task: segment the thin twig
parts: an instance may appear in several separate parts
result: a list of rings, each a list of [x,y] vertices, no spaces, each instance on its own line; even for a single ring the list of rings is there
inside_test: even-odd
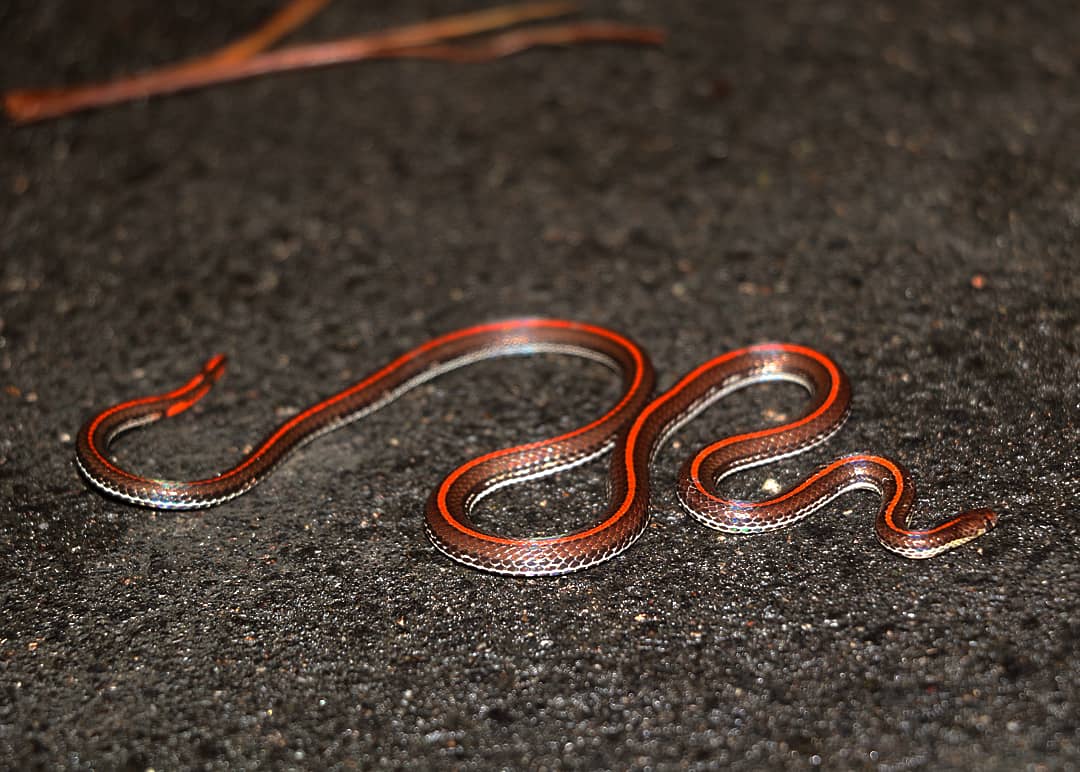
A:
[[[182,80],[194,72],[211,71],[245,60],[264,50],[304,23],[328,4],[331,0],[293,0],[249,34],[215,51],[137,75],[122,77],[107,82],[68,87],[12,90],[3,95],[4,107],[11,119],[18,125],[60,116],[68,113],[129,100],[160,93],[154,90],[154,85],[172,79]],[[131,96],[123,96],[130,89]]]
[[[397,49],[412,49],[416,51],[438,42],[473,35],[524,22],[557,17],[574,12],[577,6],[567,2],[533,2],[468,13],[396,28],[377,33],[321,43],[293,46],[266,53],[252,53],[278,39],[318,10],[320,1],[296,0],[248,37],[214,53],[181,63],[102,83],[62,88],[14,90],[4,94],[4,106],[10,118],[18,125],[111,104],[294,69],[301,69],[389,56]],[[452,46],[446,58],[433,51],[415,56],[467,61],[470,55],[461,56]],[[630,42],[626,35],[615,34],[612,40]]]
[[[211,62],[222,63],[243,60],[268,48],[295,29],[301,26],[325,7],[332,0],[294,0],[288,3],[259,27],[247,35],[210,54],[186,61],[187,66],[206,64]]]
[[[531,48],[561,46],[600,42],[646,45],[662,45],[666,38],[666,32],[659,28],[624,25],[619,23],[600,21],[538,27],[498,34],[475,43],[459,45],[432,45],[420,47],[395,49],[381,53],[379,58],[407,58],[428,59],[461,63],[478,63],[511,56]]]

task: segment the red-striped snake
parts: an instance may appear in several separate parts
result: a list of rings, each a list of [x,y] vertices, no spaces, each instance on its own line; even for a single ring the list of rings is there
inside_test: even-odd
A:
[[[732,533],[758,533],[790,526],[849,490],[870,488],[883,498],[876,522],[877,537],[887,549],[909,558],[928,558],[978,537],[993,527],[997,516],[988,509],[973,509],[929,530],[908,530],[908,520],[914,497],[912,480],[899,464],[877,455],[856,455],[839,459],[774,498],[755,502],[727,499],[717,492],[720,481],[739,471],[803,452],[833,436],[847,418],[851,394],[847,377],[831,359],[807,347],[781,343],[763,344],[735,350],[704,363],[653,399],[654,370],[642,349],[624,336],[597,326],[560,320],[522,319],[474,326],[438,337],[401,356],[355,385],[310,407],[283,423],[233,468],[213,477],[191,482],[151,479],[124,470],[106,455],[110,442],[123,431],[179,414],[203,397],[225,370],[225,358],[215,355],[189,383],[174,391],[124,402],[104,410],[84,425],[77,438],[76,457],[80,470],[96,488],[128,502],[160,509],[191,509],[218,505],[251,489],[291,452],[322,434],[363,417],[438,374],[487,358],[548,352],[567,353],[600,361],[622,374],[624,389],[619,401],[600,418],[558,437],[488,453],[457,467],[432,494],[426,509],[427,531],[436,548],[458,562],[491,572],[527,576],[560,574],[593,566],[625,551],[643,532],[648,522],[649,468],[653,457],[671,434],[719,398],[754,383],[786,380],[804,386],[811,398],[802,416],[785,424],[729,437],[710,445],[685,464],[678,480],[679,501],[693,517],[713,528]],[[478,500],[500,488],[574,467],[612,450],[609,507],[595,525],[557,537],[510,538],[483,531],[469,519]]]

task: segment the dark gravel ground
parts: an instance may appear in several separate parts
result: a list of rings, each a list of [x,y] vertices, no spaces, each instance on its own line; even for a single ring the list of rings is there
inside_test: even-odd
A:
[[[645,2],[587,2],[587,15],[665,25],[672,36],[664,50],[599,47],[541,51],[482,66],[392,61],[284,76],[0,132],[0,561],[4,612],[0,633],[0,765],[13,768],[132,769],[299,767],[743,768],[1074,769],[1080,765],[1080,574],[1077,525],[1080,338],[1080,18],[1073,3]],[[839,453],[867,449],[901,458],[920,480],[922,523],[976,504],[999,509],[999,528],[979,541],[926,563],[901,560],[875,543],[872,496],[855,494],[780,536],[727,539],[687,521],[673,495],[674,472],[692,447],[799,405],[797,389],[761,388],[711,410],[659,457],[652,529],[626,555],[582,574],[551,580],[505,580],[452,565],[424,540],[421,511],[428,492],[454,465],[481,451],[563,430],[596,415],[617,387],[602,368],[558,358],[484,364],[429,385],[358,426],[313,444],[252,494],[206,513],[153,513],[89,492],[74,470],[72,435],[95,408],[181,383],[214,350],[233,354],[232,373],[192,415],[124,439],[118,457],[145,471],[182,478],[220,469],[285,415],[433,335],[482,320],[538,313],[604,323],[636,337],[652,354],[664,385],[709,356],[748,342],[785,338],[822,348],[843,363],[857,388],[852,422],[826,449],[742,479],[734,490],[755,496],[770,475],[787,482]],[[0,9],[1,86],[52,85],[137,69],[207,50],[250,28],[277,4],[20,2]],[[587,522],[604,502],[603,464],[485,503],[482,522],[511,533],[552,533]],[[463,9],[468,2],[336,3],[297,38],[321,39]]]

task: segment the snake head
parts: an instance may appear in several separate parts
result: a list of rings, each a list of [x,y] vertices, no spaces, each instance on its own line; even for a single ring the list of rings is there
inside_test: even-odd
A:
[[[981,523],[982,532],[988,531],[996,527],[998,516],[996,512],[987,508],[978,508],[969,511],[966,515],[973,523]]]

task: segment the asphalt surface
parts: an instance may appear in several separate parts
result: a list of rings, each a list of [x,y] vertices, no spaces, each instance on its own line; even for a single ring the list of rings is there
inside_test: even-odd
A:
[[[0,131],[0,767],[76,769],[433,768],[691,768],[1068,769],[1080,767],[1080,566],[1077,561],[1080,418],[1080,19],[1072,3],[646,2],[586,2],[586,16],[664,25],[672,39],[659,51],[607,46],[538,51],[482,66],[390,61],[293,74]],[[732,491],[757,497],[841,453],[868,450],[901,459],[919,479],[921,524],[978,504],[999,510],[997,530],[934,561],[910,562],[883,551],[872,534],[874,497],[855,493],[781,535],[739,538],[708,532],[680,513],[672,487],[679,464],[698,445],[799,409],[798,389],[760,387],[707,412],[658,457],[652,527],[627,554],[586,572],[552,580],[509,580],[461,568],[426,542],[421,513],[430,490],[452,467],[480,452],[568,429],[598,414],[618,387],[601,367],[557,357],[484,364],[440,379],[357,425],[312,444],[251,494],[205,513],[154,513],[88,491],[73,465],[73,436],[86,417],[107,404],[179,385],[215,350],[231,355],[231,373],[190,415],[124,438],[116,457],[148,474],[184,478],[220,470],[284,417],[434,335],[476,322],[519,315],[568,316],[629,333],[649,350],[665,385],[707,357],[750,342],[785,339],[818,347],[842,362],[857,390],[851,422],[825,449],[733,480]],[[20,2],[0,10],[0,86],[55,85],[144,68],[210,49],[249,29],[277,5]],[[478,519],[509,533],[553,533],[589,522],[605,500],[603,463],[490,498]],[[338,2],[292,40],[316,40],[462,10],[468,2],[405,2],[386,12]]]

